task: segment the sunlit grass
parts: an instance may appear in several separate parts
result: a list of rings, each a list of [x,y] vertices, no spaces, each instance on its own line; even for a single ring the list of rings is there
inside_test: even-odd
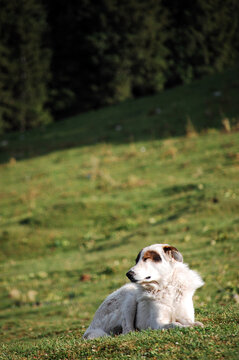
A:
[[[81,131],[81,122],[92,114],[84,114],[81,120],[69,120],[53,126],[47,131],[32,132],[25,135],[26,142],[22,141],[19,134],[8,136],[9,147],[4,145],[0,181],[0,240],[1,246],[0,301],[0,318],[2,347],[0,359],[70,359],[89,358],[140,359],[146,358],[179,359],[183,358],[236,359],[237,354],[238,332],[236,325],[239,292],[238,285],[239,195],[239,137],[236,131],[237,107],[235,94],[237,90],[236,84],[226,95],[233,112],[233,120],[228,116],[231,126],[221,124],[215,131],[198,125],[205,114],[205,106],[199,118],[196,96],[191,104],[181,97],[179,109],[191,109],[190,121],[186,120],[181,136],[159,138],[155,129],[161,126],[148,112],[159,104],[165,107],[165,123],[171,136],[175,125],[176,135],[180,135],[180,123],[173,123],[173,117],[180,90],[185,97],[189,90],[186,86],[155,97],[142,99],[99,111],[99,121],[108,138],[96,140],[97,129],[91,128],[91,119]],[[150,331],[88,342],[80,340],[84,330],[88,325],[97,307],[108,294],[126,282],[125,272],[131,267],[140,248],[153,243],[169,243],[179,248],[188,264],[202,275],[206,285],[197,292],[194,298],[197,319],[205,324],[205,329],[183,329],[162,332]],[[219,86],[229,89],[228,81],[234,81],[232,73],[199,83],[198,102],[214,111],[216,107],[213,97],[207,104],[203,99],[204,93],[210,93]],[[83,131],[86,139],[75,137],[73,123],[77,132]],[[109,126],[109,118],[115,114],[119,117],[111,119],[113,125]],[[131,115],[140,119],[139,123],[130,120]],[[212,121],[219,121],[216,110]],[[197,85],[191,85],[190,91],[197,90]],[[122,122],[121,129],[115,127],[118,121]],[[52,144],[48,143],[53,137],[55,131],[56,137]],[[127,128],[127,134],[121,132]]]

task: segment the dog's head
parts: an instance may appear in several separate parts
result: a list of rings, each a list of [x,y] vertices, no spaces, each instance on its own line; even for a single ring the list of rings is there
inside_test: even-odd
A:
[[[152,284],[159,284],[163,282],[163,280],[167,278],[173,269],[173,265],[177,262],[183,262],[183,258],[180,252],[174,247],[167,244],[155,244],[142,249],[139,253],[136,259],[136,265],[129,270],[126,275],[130,280],[131,282],[135,282],[141,284],[139,285],[146,286]]]

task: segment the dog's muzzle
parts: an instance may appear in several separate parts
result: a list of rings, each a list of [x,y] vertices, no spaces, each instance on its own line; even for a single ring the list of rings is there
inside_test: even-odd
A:
[[[137,282],[137,279],[136,281],[134,277],[135,275],[134,271],[131,270],[127,272],[126,275],[129,279],[131,282]]]

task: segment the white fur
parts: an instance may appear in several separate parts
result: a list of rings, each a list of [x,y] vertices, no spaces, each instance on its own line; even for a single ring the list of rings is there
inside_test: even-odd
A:
[[[173,328],[177,326],[182,327],[194,326],[196,325],[203,326],[198,322],[195,323],[193,302],[192,298],[195,290],[204,284],[200,276],[194,271],[190,270],[186,264],[182,263],[177,255],[181,255],[174,247],[175,251],[165,251],[169,245],[167,244],[156,244],[145,248],[141,251],[139,260],[135,266],[127,273],[133,283],[128,283],[108,296],[95,313],[93,320],[83,336],[86,339],[91,339],[99,337],[120,334],[125,334],[131,331],[147,329],[164,329]],[[150,251],[152,251],[160,256],[161,261],[155,261],[152,259],[143,257]]]

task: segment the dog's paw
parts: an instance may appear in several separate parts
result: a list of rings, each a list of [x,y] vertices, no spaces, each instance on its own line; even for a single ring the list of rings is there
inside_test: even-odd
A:
[[[189,327],[191,326],[187,324],[182,324],[179,322],[171,322],[173,323],[162,325],[161,328],[164,329],[172,329],[178,327],[182,328]]]
[[[204,325],[204,324],[198,321],[197,321],[195,322],[194,322],[193,326],[196,327],[194,326],[198,327],[202,327],[203,329]]]
[[[176,327],[190,327],[190,325],[188,324],[183,324],[179,322],[174,322],[173,325],[174,323]]]

